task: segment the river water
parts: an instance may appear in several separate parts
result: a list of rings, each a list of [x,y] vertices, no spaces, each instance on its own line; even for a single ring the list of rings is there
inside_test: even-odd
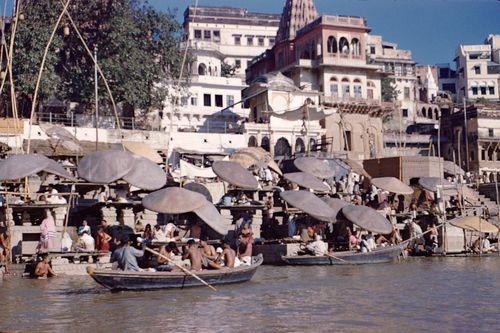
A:
[[[500,257],[488,258],[455,258],[413,259],[400,263],[357,266],[280,267],[274,266],[262,266],[251,282],[245,284],[220,286],[218,292],[212,292],[207,287],[172,291],[128,292],[110,293],[86,277],[61,277],[45,280],[11,279],[0,282],[0,332],[35,330],[45,332],[72,332],[76,331],[117,332],[153,331],[194,332],[365,332],[369,331],[408,332],[427,330],[434,332],[491,332],[500,328]]]

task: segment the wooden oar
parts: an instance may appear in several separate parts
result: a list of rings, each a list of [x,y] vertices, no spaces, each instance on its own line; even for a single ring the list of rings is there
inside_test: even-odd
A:
[[[330,254],[327,252],[324,254],[328,257],[338,260],[342,262],[347,262],[347,261],[343,259]]]
[[[149,252],[153,254],[163,258],[167,260],[168,262],[173,264],[184,272],[192,276],[214,291],[217,291],[217,289],[208,283],[192,272],[180,265],[176,263],[172,260],[166,256],[158,252],[147,247],[143,248]]]

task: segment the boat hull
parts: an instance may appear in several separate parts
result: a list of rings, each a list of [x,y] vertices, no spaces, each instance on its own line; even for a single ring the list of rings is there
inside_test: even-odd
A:
[[[348,265],[371,264],[384,263],[396,260],[402,253],[402,246],[392,246],[375,250],[371,252],[363,253],[351,251],[339,252],[335,252],[330,256],[313,256],[311,255],[283,256],[282,259],[287,265]]]
[[[89,275],[99,284],[113,291],[134,290],[145,290],[168,289],[205,286],[200,281],[188,274],[181,272],[138,272],[111,270],[89,270]],[[262,264],[263,258],[260,254],[259,256],[253,257],[253,262],[252,266],[241,266],[234,269],[212,270],[206,270],[199,272],[192,272],[211,285],[220,285],[247,282],[252,278],[258,267]]]

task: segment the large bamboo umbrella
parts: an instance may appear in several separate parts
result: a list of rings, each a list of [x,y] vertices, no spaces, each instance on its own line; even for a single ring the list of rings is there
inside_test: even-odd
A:
[[[143,206],[148,209],[159,213],[170,214],[181,214],[194,211],[204,205],[207,200],[206,200],[204,196],[198,193],[181,188],[175,187],[170,187],[148,194],[142,201]]]
[[[83,178],[92,183],[103,184],[108,184],[120,179],[130,172],[135,165],[135,160],[134,155],[126,151],[112,150],[106,151],[98,151],[87,154],[86,156],[82,158],[78,165],[78,175]]]
[[[308,173],[318,178],[323,179],[331,178],[335,176],[335,170],[326,162],[322,160],[318,159],[314,157],[302,157],[294,160],[294,164],[300,171]]]
[[[334,211],[324,202],[319,198],[312,193],[311,192],[302,190],[298,191],[291,190],[289,191],[285,191],[280,193],[281,198],[286,201],[290,205],[315,218],[321,221],[330,222],[336,222],[336,215]]]
[[[495,233],[499,232],[499,228],[496,226],[483,219],[478,216],[466,216],[462,217],[459,217],[449,221],[450,224],[454,226],[465,230],[478,232],[489,233]]]
[[[282,176],[289,181],[298,185],[304,188],[311,189],[315,191],[322,192],[327,192],[331,189],[319,179],[305,172],[296,172],[292,173],[287,173]]]
[[[371,179],[371,183],[376,186],[376,187],[393,193],[406,195],[413,194],[414,190],[409,186],[404,183],[398,179],[394,177],[382,177],[376,178]]]
[[[256,190],[259,186],[258,182],[252,174],[251,172],[244,168],[240,165],[236,163],[228,161],[218,161],[213,163],[212,168],[215,174],[225,181],[238,188],[246,190]]]
[[[43,171],[50,173],[69,180],[74,182],[78,180],[72,175],[60,164],[54,161],[49,159],[49,163],[48,166],[43,169]]]
[[[206,201],[201,207],[194,210],[194,213],[199,217],[209,226],[218,233],[222,235],[226,235],[228,231],[228,224],[225,220],[221,215],[217,209],[211,202]]]
[[[353,223],[364,229],[375,233],[384,234],[390,234],[392,231],[392,225],[390,221],[389,221],[378,212],[370,207],[357,205],[349,205],[342,208],[342,212],[347,219]]]
[[[19,154],[15,155],[12,155],[5,159],[0,162],[0,181],[20,179],[37,173],[43,170],[48,167],[50,163],[50,159],[42,155],[34,154]]]
[[[439,186],[443,185],[443,189],[451,189],[455,187],[455,185],[445,179],[442,179],[438,177],[421,177],[418,182],[421,187],[431,192],[436,192]]]
[[[155,163],[150,160],[143,157],[135,157],[134,165],[131,171],[124,176],[123,175],[123,180],[136,187],[146,190],[157,190],[165,186],[166,182],[167,176],[163,169]]]
[[[351,205],[351,204],[343,200],[335,198],[326,197],[321,199],[328,204],[328,206],[332,209],[335,214],[336,218],[337,217],[339,212],[345,207]]]

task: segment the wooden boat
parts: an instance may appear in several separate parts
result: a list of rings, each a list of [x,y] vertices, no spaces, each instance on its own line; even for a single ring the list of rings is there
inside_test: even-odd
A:
[[[394,261],[402,254],[403,246],[399,245],[394,246],[390,246],[377,249],[373,251],[364,253],[353,251],[334,252],[329,256],[298,255],[290,256],[282,256],[282,260],[287,264],[292,265],[346,265],[369,264],[384,263]]]
[[[181,271],[167,272],[150,272],[144,271],[138,272],[132,271],[110,270],[97,270],[89,267],[86,272],[99,284],[113,291],[132,290],[145,290],[164,289],[194,287],[203,286],[202,283],[193,277]],[[253,257],[251,266],[241,266],[231,269],[227,268],[220,270],[205,270],[198,272],[194,272],[202,279],[212,285],[217,285],[239,283],[249,281],[263,261],[263,256],[260,254]]]

